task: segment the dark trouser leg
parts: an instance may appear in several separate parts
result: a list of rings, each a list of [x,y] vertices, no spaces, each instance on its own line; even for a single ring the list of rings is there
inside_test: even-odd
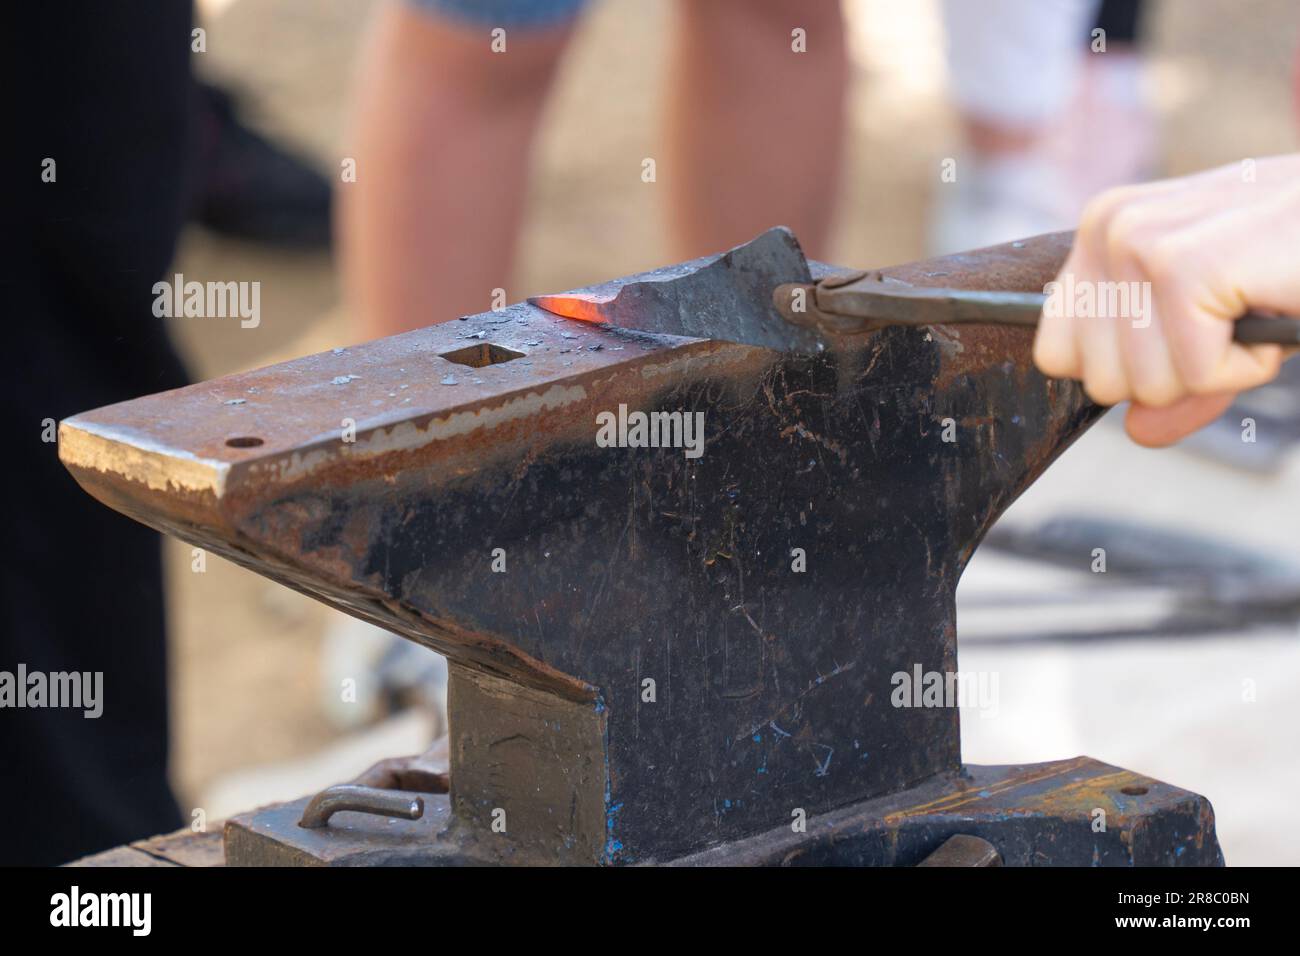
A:
[[[167,781],[168,738],[164,617],[158,535],[100,506],[77,487],[58,464],[56,444],[43,442],[44,421],[184,383],[183,371],[152,309],[152,286],[166,271],[183,218],[190,142],[189,3],[106,3],[17,4],[0,36],[0,69],[7,109],[6,208],[0,238],[0,303],[5,311],[6,357],[0,377],[0,407],[5,411],[6,539],[0,550],[0,671],[102,672],[103,716],[88,720],[78,708],[0,708],[0,863],[55,864],[122,842],[179,826],[180,818]]]

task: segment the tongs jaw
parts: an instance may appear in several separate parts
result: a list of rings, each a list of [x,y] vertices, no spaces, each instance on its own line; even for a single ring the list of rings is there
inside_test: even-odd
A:
[[[953,289],[916,286],[876,271],[859,271],[832,275],[815,284],[784,284],[775,291],[774,300],[779,311],[791,323],[815,328],[827,334],[850,335],[873,331],[886,326],[927,326],[943,324],[991,322],[1029,326],[1036,326],[1045,298],[1039,293]]]

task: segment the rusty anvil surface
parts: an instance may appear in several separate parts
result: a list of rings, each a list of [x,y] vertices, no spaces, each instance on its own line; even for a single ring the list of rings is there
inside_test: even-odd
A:
[[[954,589],[973,550],[995,519],[1100,412],[1073,383],[1043,379],[1029,362],[1032,330],[989,326],[884,329],[811,357],[703,340],[629,333],[577,323],[524,304],[84,413],[60,424],[60,456],[87,492],[121,512],[449,656],[452,789],[415,822],[344,813],[319,831],[295,826],[301,802],[252,814],[227,825],[231,862],[647,863],[665,861],[915,863],[956,832],[989,839],[1009,863],[1221,863],[1208,800],[1085,758],[1028,767],[962,767],[956,707],[893,707],[891,674],[957,670]],[[1064,261],[1069,238],[1050,236],[884,271],[919,285],[1038,291]],[[704,413],[704,455],[690,459],[681,448],[599,447],[597,415],[626,410]],[[942,441],[944,418],[956,421],[956,442]]]

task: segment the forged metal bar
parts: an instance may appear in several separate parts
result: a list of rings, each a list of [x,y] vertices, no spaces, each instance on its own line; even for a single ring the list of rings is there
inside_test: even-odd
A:
[[[531,297],[527,302],[568,318],[652,333],[691,336],[817,355],[827,346],[822,336],[813,330],[789,324],[776,308],[772,292],[780,282],[813,282],[809,265],[795,236],[785,227],[776,227],[743,245],[722,254],[564,294]]]

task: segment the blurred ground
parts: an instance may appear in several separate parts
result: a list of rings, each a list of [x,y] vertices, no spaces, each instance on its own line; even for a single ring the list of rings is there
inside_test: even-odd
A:
[[[961,668],[1000,672],[1002,704],[998,718],[965,717],[964,743],[968,760],[999,763],[1087,754],[1205,793],[1215,802],[1225,853],[1233,863],[1300,863],[1300,837],[1289,827],[1283,799],[1300,777],[1300,750],[1290,706],[1300,679],[1300,654],[1293,629],[1285,633],[1031,648],[962,643]],[[661,265],[669,259],[655,186],[639,181],[641,158],[656,155],[658,98],[672,4],[597,0],[567,61],[542,142],[520,269],[510,300]],[[183,805],[219,813],[232,771],[313,755],[339,735],[323,718],[318,666],[324,608],[209,555],[205,574],[191,573],[189,550],[169,541],[177,784]],[[938,160],[956,151],[954,118],[944,102],[939,21],[932,0],[849,0],[855,58],[852,143],[834,260],[849,265],[882,265],[919,257]],[[1236,0],[1167,0],[1153,9],[1152,91],[1164,129],[1162,172],[1175,173],[1297,148],[1288,75],[1300,27],[1300,8],[1291,0],[1253,0],[1246,17]],[[263,127],[293,141],[335,176],[351,63],[370,4],[356,0],[212,0],[199,6],[209,43],[199,69],[246,93],[251,116]],[[1266,478],[1247,476],[1180,452],[1140,452],[1103,423],[1066,455],[1013,511],[1012,519],[1076,508],[1205,529],[1295,553],[1300,525],[1291,501],[1300,487],[1300,467]],[[190,279],[257,279],[263,283],[260,327],[176,319],[173,330],[197,377],[205,378],[343,344],[351,338],[327,257],[274,253],[189,231],[175,267]],[[1027,573],[978,555],[960,595]],[[274,786],[305,791],[315,784],[279,774]],[[359,771],[372,754],[353,748],[343,763]],[[1243,678],[1259,682],[1255,703],[1240,700]],[[371,752],[384,756],[401,747],[390,737]]]

